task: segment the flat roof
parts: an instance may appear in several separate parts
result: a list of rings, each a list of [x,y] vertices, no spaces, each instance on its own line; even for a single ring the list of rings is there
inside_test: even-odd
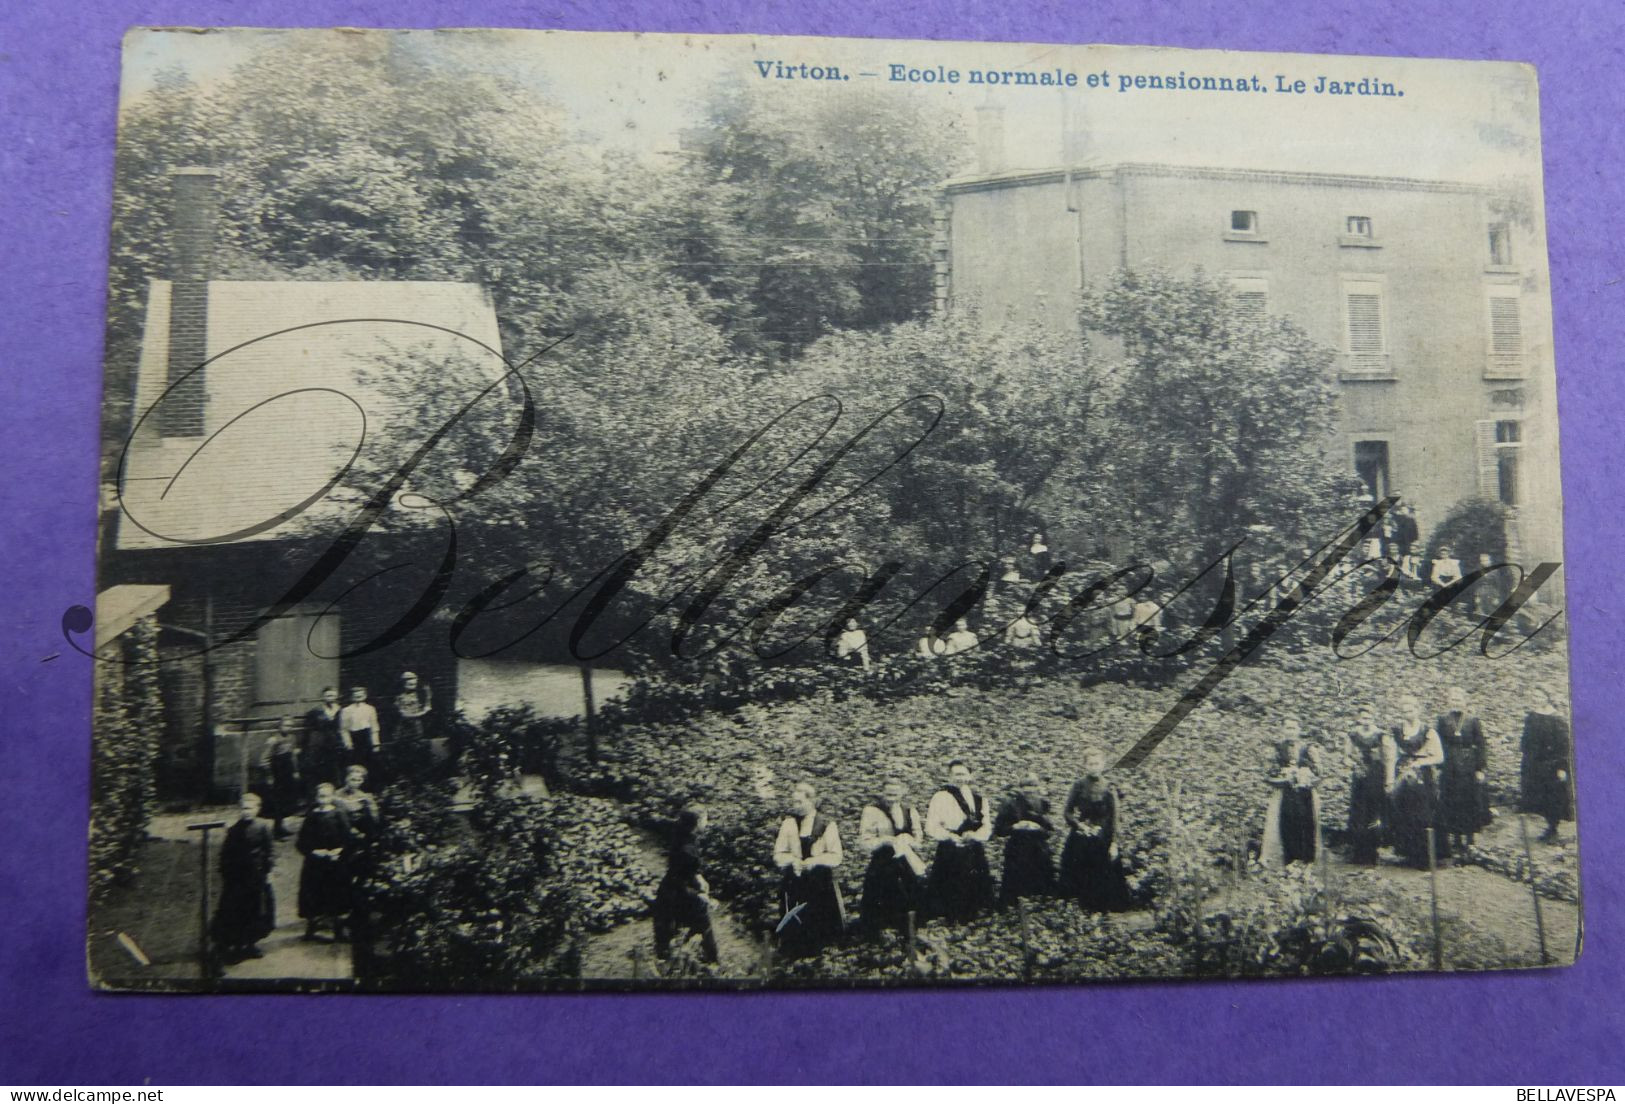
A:
[[[1068,166],[1010,170],[963,175],[946,180],[942,186],[949,194],[1058,183],[1069,179],[1095,179],[1119,175],[1183,177],[1222,180],[1242,180],[1330,187],[1346,187],[1468,193],[1478,193],[1486,190],[1483,186],[1455,181],[1340,173],[1270,170],[1130,161],[1114,162],[1089,162]]]

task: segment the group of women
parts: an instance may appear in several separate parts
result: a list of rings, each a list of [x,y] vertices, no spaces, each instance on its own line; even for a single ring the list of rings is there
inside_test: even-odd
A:
[[[1447,693],[1446,710],[1429,721],[1417,697],[1407,694],[1396,700],[1400,721],[1379,726],[1371,709],[1363,709],[1348,737],[1349,795],[1347,838],[1351,862],[1375,866],[1381,848],[1390,846],[1404,863],[1422,868],[1433,862],[1445,862],[1492,822],[1487,779],[1488,751],[1482,722],[1468,712],[1465,692],[1456,687]],[[1320,802],[1318,790],[1323,774],[1318,749],[1302,740],[1297,722],[1287,720],[1277,751],[1260,857],[1264,865],[1315,861],[1320,845]]]
[[[1124,908],[1129,896],[1117,845],[1119,795],[1106,778],[1104,756],[1097,754],[1086,760],[1084,776],[1072,787],[1060,819],[1068,831],[1057,868],[1049,841],[1058,826],[1038,778],[1032,775],[994,811],[986,794],[973,788],[971,767],[963,759],[949,763],[947,783],[933,795],[922,818],[901,778],[890,778],[862,811],[857,839],[867,858],[856,928],[867,938],[906,928],[911,916],[959,923],[1030,896],[1066,896],[1095,911]],[[850,923],[835,872],[846,859],[839,825],[822,809],[815,785],[802,781],[792,789],[790,813],[781,820],[773,845],[773,860],[781,875],[776,939],[780,955],[805,958],[844,936]],[[704,810],[692,806],[679,817],[665,877],[655,897],[654,916],[657,950],[665,957],[674,938],[698,937],[702,958],[715,962],[716,946],[709,919],[709,890],[699,866],[693,838],[705,823]],[[993,837],[1005,839],[1003,878],[996,887],[986,849]]]
[[[1118,845],[1120,798],[1106,776],[1104,755],[1089,755],[1082,778],[1072,786],[1058,824],[1038,778],[1030,775],[996,810],[973,785],[970,764],[956,759],[921,817],[902,779],[890,778],[861,812],[857,841],[868,856],[856,928],[868,938],[905,927],[910,916],[958,923],[1028,896],[1069,896],[1091,911],[1125,908],[1129,897]],[[1349,861],[1375,866],[1384,847],[1413,867],[1446,862],[1492,822],[1487,779],[1488,755],[1484,726],[1469,710],[1465,691],[1455,687],[1446,693],[1445,711],[1429,719],[1414,694],[1395,700],[1399,720],[1380,726],[1372,709],[1363,709],[1346,741]],[[808,956],[845,935],[849,921],[836,874],[846,857],[838,824],[822,807],[814,784],[802,781],[792,790],[791,809],[778,826],[772,857],[781,875],[776,936],[781,955]],[[1277,746],[1258,859],[1266,866],[1316,861],[1322,846],[1321,786],[1326,776],[1319,747],[1305,739],[1297,720],[1287,719]],[[1547,840],[1556,838],[1556,823],[1572,816],[1569,728],[1555,699],[1542,692],[1524,727],[1524,807],[1548,818]],[[704,825],[703,811],[691,809],[681,818],[668,872],[655,903],[655,924],[662,955],[674,935],[700,935],[706,959],[715,961],[706,887],[693,838]],[[995,887],[986,848],[994,837],[1005,839],[1002,881]],[[1058,864],[1052,859],[1051,837],[1063,824],[1067,833]]]

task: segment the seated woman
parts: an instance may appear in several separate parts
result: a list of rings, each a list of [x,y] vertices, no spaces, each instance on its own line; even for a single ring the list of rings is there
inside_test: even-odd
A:
[[[1031,618],[1030,613],[1025,611],[1007,626],[1004,636],[1004,643],[1010,647],[1025,650],[1037,649],[1041,644],[1041,636],[1039,627]]]
[[[690,805],[682,811],[675,822],[667,853],[667,869],[657,889],[652,907],[652,915],[656,953],[662,961],[668,958],[673,940],[685,941],[694,936],[700,936],[702,961],[716,964],[718,952],[711,919],[709,885],[702,873],[696,838],[708,826],[708,814],[702,806]]]
[[[856,667],[868,672],[871,666],[870,652],[866,633],[861,629],[857,620],[849,617],[845,623],[844,631],[838,636],[836,644],[836,657],[838,662],[845,666]]]
[[[1319,827],[1319,797],[1314,788],[1318,785],[1318,756],[1315,749],[1303,741],[1298,720],[1289,717],[1282,724],[1283,737],[1276,744],[1274,771],[1268,781],[1272,790],[1266,809],[1260,859],[1262,865],[1279,867],[1295,862],[1314,863],[1318,853]]]
[[[968,763],[957,758],[949,763],[949,783],[934,795],[927,806],[926,835],[938,844],[928,882],[928,895],[933,913],[950,923],[969,921],[995,904],[994,886],[984,845],[992,833],[992,817],[987,797],[971,789],[972,773]]]
[[[1049,841],[1053,826],[1050,816],[1050,804],[1042,795],[1042,783],[1036,774],[1029,774],[1023,779],[1020,790],[1003,803],[994,821],[994,835],[1007,839],[998,904],[1001,909],[1009,907],[1020,897],[1051,895],[1054,891],[1055,879]]]
[[[882,796],[865,807],[860,820],[860,845],[871,854],[863,885],[860,920],[865,935],[873,939],[886,929],[903,929],[908,913],[920,910],[920,881],[927,868],[918,853],[924,827],[918,810],[907,803],[908,790],[899,778],[888,778],[884,786]]]
[[[1060,890],[1073,898],[1087,911],[1110,911],[1125,908],[1128,898],[1127,886],[1119,858],[1119,847],[1116,838],[1120,798],[1107,779],[1105,755],[1097,750],[1085,758],[1084,777],[1071,788],[1063,814],[1070,831],[1062,853],[1060,868]]]
[[[844,856],[836,823],[820,814],[816,789],[811,782],[800,782],[792,790],[792,814],[783,819],[775,841],[774,860],[783,875],[781,894],[782,916],[777,928],[780,953],[790,958],[811,956],[843,934],[845,921],[844,906],[833,872]]]

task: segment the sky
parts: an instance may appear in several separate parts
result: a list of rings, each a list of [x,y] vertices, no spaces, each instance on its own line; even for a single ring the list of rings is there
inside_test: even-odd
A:
[[[722,80],[758,84],[784,97],[814,96],[857,83],[936,101],[965,120],[967,170],[971,165],[979,106],[1003,108],[1003,168],[1059,166],[1071,148],[1074,162],[1120,160],[1487,182],[1538,175],[1537,99],[1533,71],[1513,63],[1378,59],[1121,47],[721,36],[640,35],[531,31],[377,31],[412,36],[417,45],[535,86],[563,109],[580,131],[607,146],[649,155],[675,147],[680,129],[695,124],[703,98]],[[179,67],[201,84],[226,78],[234,65],[286,36],[326,32],[230,30],[206,32],[136,31],[125,41],[124,90],[126,101],[147,91],[162,68]],[[1268,91],[1229,92],[1122,87],[1123,78],[1182,75],[1257,79]],[[1078,87],[1008,87],[970,84],[970,70],[1077,74]],[[1355,82],[1364,77],[1391,83],[1403,96],[1315,94],[1321,78]],[[836,82],[778,78],[773,64],[833,66],[846,79]],[[960,75],[959,84],[892,81],[892,66]],[[1305,82],[1304,93],[1281,92],[1281,80]],[[1068,125],[1082,138],[1064,148],[1061,135]]]

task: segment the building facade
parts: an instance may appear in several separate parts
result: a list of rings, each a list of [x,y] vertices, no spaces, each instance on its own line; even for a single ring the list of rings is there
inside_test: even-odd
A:
[[[1542,241],[1515,198],[1472,184],[1328,173],[1265,171],[1122,162],[1064,169],[985,172],[947,182],[938,233],[938,299],[944,310],[977,305],[986,317],[1036,313],[1058,329],[1075,329],[1078,291],[1119,269],[1159,268],[1179,275],[1200,271],[1233,283],[1240,308],[1287,317],[1336,354],[1334,371],[1341,405],[1338,430],[1328,446],[1375,497],[1396,493],[1415,507],[1424,538],[1461,500],[1481,496],[1512,508],[1509,558],[1526,566],[1561,559],[1561,510],[1549,299]]]

